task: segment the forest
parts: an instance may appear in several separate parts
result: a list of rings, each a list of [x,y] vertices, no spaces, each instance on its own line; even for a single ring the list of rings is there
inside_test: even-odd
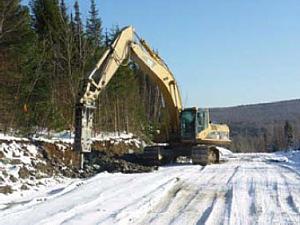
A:
[[[231,132],[232,145],[231,149],[244,152],[258,152],[256,151],[271,152],[280,150],[295,149],[300,149],[300,99],[295,100],[292,100],[268,103],[245,105],[237,106],[233,107],[215,108],[210,109],[212,121],[221,121],[229,125]]]
[[[39,131],[74,130],[74,109],[82,83],[92,70],[103,53],[110,45],[120,28],[116,25],[104,30],[101,17],[94,0],[90,0],[90,7],[86,21],[82,20],[79,4],[76,0],[72,9],[68,8],[64,0],[31,0],[28,6],[23,6],[19,0],[3,0],[0,4],[1,19],[0,24],[0,98],[1,106],[0,129],[4,132],[19,132],[26,135],[31,135]],[[107,88],[101,95],[97,104],[96,125],[96,131],[121,131],[132,132],[146,138],[151,138],[158,124],[164,124],[164,118],[168,119],[162,108],[160,91],[136,65],[131,62],[126,66],[121,66]]]

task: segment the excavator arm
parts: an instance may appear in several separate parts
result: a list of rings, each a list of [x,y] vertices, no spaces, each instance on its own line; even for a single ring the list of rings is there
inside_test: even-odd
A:
[[[91,151],[93,120],[93,116],[95,109],[95,103],[101,91],[105,88],[120,66],[127,60],[131,60],[135,62],[145,74],[147,74],[159,87],[161,91],[172,122],[170,129],[170,132],[174,134],[179,134],[180,125],[179,116],[182,106],[181,97],[175,80],[173,75],[161,58],[147,45],[145,41],[136,37],[133,27],[129,26],[120,31],[110,48],[106,50],[84,84],[82,91],[79,95],[79,99],[76,105],[75,120],[75,139],[74,146],[75,150],[82,153]]]

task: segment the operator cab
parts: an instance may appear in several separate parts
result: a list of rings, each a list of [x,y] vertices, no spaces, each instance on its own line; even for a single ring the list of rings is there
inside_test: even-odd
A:
[[[196,135],[205,129],[208,128],[209,122],[209,113],[208,109],[202,109],[198,108],[198,109],[194,107],[195,108],[188,108],[183,110],[180,115],[180,121],[181,127],[180,132],[182,141],[189,141],[193,142],[196,141]]]

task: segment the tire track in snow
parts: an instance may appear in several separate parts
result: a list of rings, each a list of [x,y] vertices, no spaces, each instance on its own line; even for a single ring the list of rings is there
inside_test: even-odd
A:
[[[23,207],[20,213],[15,213],[2,217],[0,211],[1,223],[16,224],[120,224],[202,224],[211,225],[220,224],[225,225],[232,224],[236,225],[259,224],[299,224],[300,220],[300,180],[299,173],[284,163],[272,162],[265,160],[266,156],[258,154],[254,156],[250,155],[244,156],[239,156],[242,160],[229,161],[223,164],[211,165],[205,167],[187,166],[165,167],[153,173],[140,175],[111,174],[94,179],[90,179],[84,184],[72,191],[61,195],[50,195],[56,197],[43,203],[27,208]]]
[[[296,169],[290,167],[290,166],[282,164],[278,164],[278,166],[290,171],[291,172],[296,175],[297,175],[297,180],[300,180],[300,172]]]
[[[236,166],[235,172],[234,174],[227,183],[228,187],[228,191],[226,192],[225,199],[225,204],[223,207],[224,213],[222,219],[219,223],[215,223],[213,221],[209,224],[232,224],[238,225],[239,224],[244,225],[251,224],[251,197],[252,191],[249,187],[253,186],[253,178],[247,174],[252,170],[252,166],[251,168],[252,161],[251,159],[247,160],[233,162]]]
[[[122,195],[126,195],[129,197],[127,192],[122,188],[121,188],[116,191],[108,190],[110,189],[104,191],[108,194],[102,193],[101,192],[101,196],[105,196],[103,198],[99,197],[90,201],[85,204],[77,206],[66,212],[64,216],[60,214],[54,215],[57,219],[57,223],[70,223],[71,221],[81,219],[84,223],[85,219],[83,218],[88,218],[90,214],[95,214],[95,212],[102,208],[105,208],[105,203],[106,205],[108,201],[110,205],[114,202],[119,202],[119,199],[122,198]],[[160,183],[158,187],[156,185],[154,189],[150,189],[148,192],[144,192],[142,196],[137,196],[133,198],[133,202],[130,203],[126,206],[133,205],[141,199],[145,198],[157,189],[162,187],[175,179],[176,176],[181,176],[184,172],[184,171],[177,169],[177,174],[175,171],[171,170],[161,174],[160,172],[150,174],[150,178],[156,180],[159,176],[163,175],[166,179],[161,180],[165,183]],[[102,211],[102,216],[98,211],[97,216],[93,216],[95,221],[98,223],[102,223],[107,220],[109,220],[116,217],[120,211],[125,209],[127,207],[119,205],[119,207],[124,207],[120,209],[118,208],[115,209],[116,212],[110,212]],[[140,177],[136,182],[130,182],[135,189],[144,189],[144,181],[149,179],[148,174],[144,174],[146,175],[141,179]],[[53,224],[53,219],[55,218],[51,218],[46,220],[49,221],[49,224]],[[126,185],[127,183],[124,184],[130,190],[132,187]],[[76,213],[80,210],[80,214]],[[171,174],[171,178],[167,178],[170,176]]]
[[[157,215],[167,213],[172,204],[176,204],[176,202],[181,202],[184,195],[182,192],[184,192],[189,189],[192,185],[189,184],[188,179],[187,180],[182,182],[180,187],[173,193],[170,193],[166,198],[167,201],[162,200],[158,205],[154,206],[152,210],[150,210],[151,216],[147,218],[147,223],[146,221],[142,222],[146,224],[154,222],[155,219],[157,219]],[[203,168],[199,171],[199,175],[201,175],[207,167],[201,167]]]
[[[102,180],[102,176],[98,182],[98,177],[95,177],[85,184],[76,189],[76,192],[72,192],[54,199],[50,199],[50,200],[34,206],[33,207],[25,208],[21,211],[10,213],[9,215],[1,216],[1,221],[8,221],[16,219],[26,213],[31,211],[42,212],[37,214],[37,215],[33,221],[35,221],[39,224],[58,224],[62,222],[65,218],[69,218],[77,215],[79,210],[85,211],[87,209],[93,208],[101,203],[105,204],[109,199],[117,197],[125,191],[121,189],[117,189],[112,192],[112,187],[116,188],[116,183],[112,182],[111,188],[105,188],[104,191],[101,187],[101,183],[98,184],[100,188],[96,187],[91,189],[90,187],[95,185]],[[148,178],[149,173],[144,176],[137,175],[133,177],[122,174],[116,174],[116,176],[109,174],[103,179],[117,179],[117,182],[122,186],[127,186],[130,190],[130,186],[138,185],[143,186],[144,181],[148,179],[155,179],[155,177],[161,175],[161,173],[157,172],[152,174]],[[170,170],[163,174],[165,176],[184,172],[176,170]],[[45,213],[48,211],[45,209],[52,205],[56,205],[51,213]],[[86,198],[79,198],[78,193],[86,196]],[[67,199],[73,199],[73,202],[68,201],[64,201],[65,197]],[[120,178],[125,180],[120,182]],[[61,207],[57,207],[58,204]]]
[[[171,205],[175,202],[181,198],[182,193],[186,191],[189,187],[189,182],[186,181],[194,178],[189,177],[187,171],[185,171],[187,170],[183,171],[181,176],[178,177],[180,181],[178,185],[172,189],[167,193],[166,194],[159,197],[157,203],[147,207],[144,207],[147,209],[143,218],[141,222],[141,216],[140,218],[136,218],[137,216],[132,217],[126,219],[131,222],[135,221],[135,224],[144,224],[153,223],[154,221],[157,217],[157,215],[163,215],[164,213],[168,213],[168,210]],[[202,167],[199,171],[197,169],[196,172],[200,174],[205,171],[206,167]],[[194,169],[193,165],[191,168],[191,172],[195,172],[195,167]],[[128,208],[123,209],[128,211]]]
[[[67,191],[63,193],[59,193],[56,195],[48,197],[49,196],[35,198],[29,201],[27,204],[21,206],[23,207],[20,210],[19,208],[12,211],[6,212],[5,210],[3,214],[1,214],[0,213],[1,217],[8,216],[17,215],[22,213],[26,211],[33,210],[37,207],[42,204],[47,204],[46,200],[47,202],[51,201],[53,199],[54,201],[59,198],[63,198],[65,195],[72,194],[72,192],[77,191],[79,187],[83,184],[89,185],[87,184],[89,183],[80,182],[79,181],[80,185],[77,185],[78,182],[75,182],[65,187],[66,190],[67,188]],[[124,182],[121,182],[122,185],[133,182],[136,178],[133,178],[129,180],[124,180]],[[114,184],[113,184],[106,187],[107,190],[100,194],[105,194],[105,192],[109,192],[109,189],[114,186],[116,185]],[[70,211],[73,208],[69,208]],[[80,205],[84,205],[84,202],[83,204]],[[56,215],[55,213],[54,216]],[[52,215],[47,215],[50,216]]]
[[[260,176],[256,183],[255,194],[255,211],[254,215],[257,219],[256,224],[264,224],[268,223],[273,224],[286,224],[290,219],[289,215],[286,211],[285,205],[283,203],[281,199],[282,195],[284,192],[285,185],[283,185],[282,178],[281,176],[278,176],[278,171],[273,167],[275,166],[268,163],[262,162],[262,166],[259,168],[263,168],[264,173],[262,174],[258,167],[256,168],[257,174]],[[258,182],[262,182],[261,184]]]
[[[288,195],[286,198],[286,202],[289,207],[290,205],[291,210],[296,214],[300,215],[299,207],[296,202],[299,202],[300,199],[296,196],[300,196],[299,183],[296,184],[294,180],[298,180],[299,181],[297,178],[298,174],[288,168],[288,169],[285,167],[283,167],[280,165],[281,168],[278,168],[278,170],[280,174],[283,178],[284,179],[284,183],[287,189]],[[298,193],[294,194],[293,193],[295,188],[291,188],[290,185],[292,184],[297,187]],[[289,173],[290,175],[292,171],[293,175],[297,175],[296,177],[294,176],[292,178],[288,176]],[[288,172],[284,173],[282,172],[282,167],[283,168]],[[298,201],[295,201],[294,198],[297,198]],[[290,180],[288,183],[288,179]]]
[[[194,197],[198,194],[199,190],[195,188],[195,177],[190,175],[185,170],[184,175],[181,179],[183,182],[179,190],[174,197],[170,198],[162,198],[160,203],[158,205],[153,205],[148,212],[146,216],[137,222],[136,224],[147,224],[151,223],[158,224],[170,224],[174,216],[180,214],[183,209],[192,201]],[[196,178],[201,179],[201,174],[205,171],[206,173],[207,167],[205,167],[200,171],[196,171],[197,176]],[[213,178],[217,175],[211,173],[209,177]],[[195,169],[191,170],[191,174],[195,175]],[[162,204],[161,202],[166,202]]]
[[[267,195],[261,190],[265,187],[265,183],[264,181],[266,177],[268,177],[267,173],[264,173],[265,177],[263,177],[261,173],[262,167],[265,167],[263,162],[258,162],[251,166],[251,174],[252,178],[248,190],[248,194],[251,200],[250,209],[250,214],[252,219],[252,223],[255,224],[260,224],[259,221],[261,220],[261,216],[264,212],[263,211],[264,202]],[[273,202],[275,201],[271,199],[268,199],[269,204],[268,207],[272,210],[272,206],[276,206],[278,204]],[[271,221],[268,222],[271,223]]]
[[[255,184],[254,195],[254,199],[252,207],[252,215],[254,219],[255,224],[297,224],[297,216],[299,222],[299,213],[292,210],[290,206],[287,201],[288,197],[291,196],[289,188],[289,184],[283,174],[280,168],[276,164],[272,163],[267,163],[263,162],[263,164],[255,169],[258,176]],[[260,168],[266,167],[263,169],[264,173],[261,173]]]
[[[282,173],[280,168],[276,168],[277,166],[273,167],[277,169],[277,172],[280,176],[279,184],[277,186],[277,192],[276,199],[278,203],[278,209],[280,209],[281,219],[287,224],[296,224],[296,218],[294,218],[295,213],[298,214],[298,212],[288,203],[288,199],[292,196],[291,195],[290,189],[285,176]]]
[[[199,220],[198,220],[196,224],[199,225],[205,224],[205,223],[208,219],[210,217],[210,213],[211,214],[216,203],[217,198],[217,194],[216,193],[211,204],[203,213]]]
[[[199,224],[203,222],[210,221],[215,221],[223,217],[225,212],[226,196],[229,190],[227,186],[227,182],[234,176],[232,176],[236,171],[236,165],[234,168],[230,167],[224,168],[224,165],[214,165],[209,168],[215,175],[207,180],[203,180],[195,195],[189,203],[179,212],[179,216],[174,218],[170,223],[183,224],[189,221],[189,223],[193,223],[192,221]],[[226,173],[226,169],[233,170],[229,173]],[[217,215],[217,217],[214,216]]]
[[[239,167],[240,169],[240,164],[238,167],[237,165],[234,169],[234,172],[233,173],[230,177],[227,182],[227,184],[230,184],[232,180],[238,171]]]
[[[171,192],[175,187],[175,191],[177,189],[180,184],[179,185],[174,187],[174,182],[177,182],[176,178],[172,178],[161,184],[154,189],[149,192],[146,193],[142,196],[136,199],[132,202],[131,203],[126,205],[111,215],[109,215],[105,218],[98,222],[104,223],[102,224],[107,224],[107,221],[113,219],[114,223],[119,224],[124,224],[120,222],[128,219],[128,221],[133,221],[133,219],[132,218],[128,218],[133,211],[133,209],[139,209],[138,215],[139,214],[144,214],[144,212],[143,207],[147,210],[152,206],[151,201],[155,202],[159,200],[162,196],[161,197],[161,192],[167,191],[167,193]],[[159,199],[157,199],[157,195],[158,197]]]

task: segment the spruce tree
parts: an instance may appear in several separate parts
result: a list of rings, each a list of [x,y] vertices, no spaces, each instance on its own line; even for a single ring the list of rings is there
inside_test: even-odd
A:
[[[41,52],[42,56],[37,64],[40,70],[36,70],[35,76],[39,78],[36,83],[34,91],[41,90],[46,90],[47,96],[43,93],[40,95],[45,97],[40,101],[37,100],[36,104],[40,104],[39,109],[43,109],[41,112],[43,120],[42,126],[45,126],[51,129],[55,129],[64,125],[63,107],[62,99],[64,88],[63,81],[65,78],[64,64],[62,59],[65,53],[62,41],[65,35],[65,24],[62,18],[59,3],[57,0],[32,0],[31,4],[33,15],[33,27],[38,36],[38,47]]]
[[[99,13],[97,9],[96,8],[95,0],[91,0],[91,4],[89,13],[89,17],[87,20],[87,24],[86,28],[87,36],[93,47],[95,48],[100,46],[102,42],[102,22],[99,16]]]
[[[60,12],[60,8],[59,4],[57,0],[32,0],[31,2],[31,6],[33,14],[33,25],[37,34],[38,34],[40,40],[47,40],[53,42],[57,42],[59,33],[61,30],[61,24],[62,22]],[[52,44],[54,43],[50,43],[50,45]]]
[[[67,8],[64,0],[61,0],[60,5],[60,9],[63,20],[65,23],[68,23],[69,19],[69,17],[67,13]]]
[[[12,45],[20,47],[25,40],[24,40],[33,35],[30,28],[30,23],[29,10],[27,6],[23,6],[20,4],[20,0],[1,0],[0,3],[0,49],[8,48],[12,47]]]
[[[25,73],[26,60],[34,37],[32,30],[31,32],[29,11],[28,7],[21,5],[19,0],[2,0],[0,3],[0,103],[1,101],[0,110],[0,128],[5,130],[10,127],[15,127],[17,120],[17,114],[22,111],[22,107],[20,103],[20,91],[23,88],[21,82]]]
[[[74,19],[75,29],[75,34],[80,41],[81,37],[83,30],[81,18],[80,14],[80,10],[78,1],[76,0],[76,1],[74,5],[75,15]]]
[[[76,0],[76,1],[74,5],[75,14],[74,21],[74,31],[73,36],[74,34],[75,49],[76,53],[77,53],[75,57],[75,63],[76,63],[79,70],[80,71],[82,71],[83,50],[83,34],[82,23],[80,14],[80,10],[78,1]]]

